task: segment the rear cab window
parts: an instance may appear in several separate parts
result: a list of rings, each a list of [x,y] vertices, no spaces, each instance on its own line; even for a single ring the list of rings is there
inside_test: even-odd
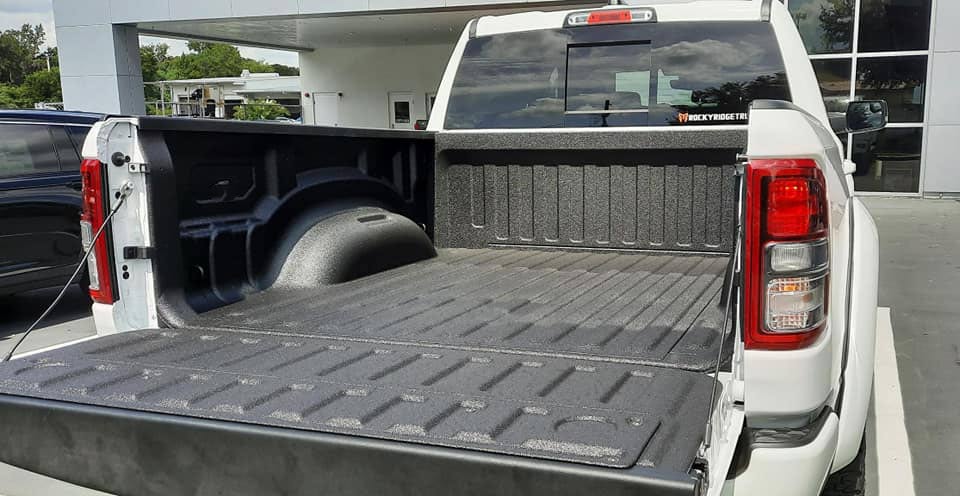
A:
[[[756,99],[791,100],[782,57],[769,22],[678,22],[578,27],[510,33],[476,38],[468,41],[451,91],[444,128],[449,129],[476,129],[746,124],[749,103]]]

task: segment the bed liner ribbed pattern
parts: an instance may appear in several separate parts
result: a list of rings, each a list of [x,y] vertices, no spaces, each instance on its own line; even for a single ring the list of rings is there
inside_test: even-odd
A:
[[[307,292],[268,291],[205,316],[190,326],[175,330],[146,330],[109,336],[0,365],[0,393],[126,409],[368,437],[618,468],[638,465],[686,473],[694,459],[705,424],[713,379],[699,370],[715,356],[722,311],[717,301],[726,260],[724,256],[483,249],[446,249],[439,257],[364,278]]]
[[[245,301],[204,314],[195,325],[208,327],[259,330],[317,336],[385,340],[394,342],[582,356],[705,371],[714,363],[723,315],[720,293],[728,256],[718,255],[493,249],[441,249],[439,257],[350,282],[309,290],[269,290],[252,296]]]
[[[120,408],[387,439],[621,468],[636,465],[686,471],[697,449],[706,416],[712,378],[700,373],[627,364],[503,353],[273,335],[264,333],[179,329],[175,331],[150,330],[114,335],[0,366],[0,393]]]

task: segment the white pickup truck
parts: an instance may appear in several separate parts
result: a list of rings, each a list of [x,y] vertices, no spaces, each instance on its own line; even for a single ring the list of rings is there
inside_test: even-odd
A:
[[[853,192],[852,171],[836,133],[877,131],[887,122],[884,102],[852,102],[846,115],[828,116],[803,45],[785,6],[771,0],[701,0],[482,17],[469,23],[453,51],[426,133],[157,118],[110,118],[96,126],[84,146],[84,231],[95,233],[111,210],[117,212],[89,258],[97,338],[21,357],[0,366],[0,460],[74,483],[119,494],[289,494],[760,495],[862,494],[863,434],[872,382],[877,300],[878,244],[874,222]]]

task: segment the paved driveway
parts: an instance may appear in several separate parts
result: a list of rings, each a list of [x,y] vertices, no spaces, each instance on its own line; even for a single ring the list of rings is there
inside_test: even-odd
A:
[[[880,305],[890,307],[907,432],[909,437],[916,495],[960,495],[960,201],[939,200],[868,198],[865,203],[877,221],[880,237]]]

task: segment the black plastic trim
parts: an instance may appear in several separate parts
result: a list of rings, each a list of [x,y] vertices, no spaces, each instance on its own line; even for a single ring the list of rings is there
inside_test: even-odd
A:
[[[108,260],[104,261],[98,260],[98,264],[107,264],[109,274],[111,289],[111,294],[113,302],[118,302],[120,298],[117,275],[119,271],[117,266],[116,257],[114,251],[113,226],[111,225],[104,229],[107,255]],[[110,193],[108,178],[108,164],[102,164],[100,168],[101,174],[101,190],[102,200],[104,204],[104,215],[107,216],[114,206]]]
[[[354,495],[359,494],[513,494],[558,496],[590,494],[664,496],[699,494],[700,483],[694,476],[635,466],[627,470],[597,467],[337,435],[92,406],[0,394],[0,459],[13,465],[90,488],[121,494],[157,495],[178,494],[229,494],[233,495],[290,494]]]
[[[138,117],[138,128],[142,131],[171,131],[266,134],[271,135],[374,138],[417,139],[428,141],[433,139],[434,132],[338,127],[328,127],[294,124],[224,120],[174,119],[163,117]]]
[[[804,426],[796,428],[748,428],[750,435],[750,449],[767,448],[794,448],[807,445],[817,438],[830,415],[834,412],[832,408],[825,407],[814,421]]]
[[[744,473],[749,467],[753,449],[772,449],[797,448],[810,444],[819,436],[827,420],[834,410],[825,406],[814,421],[804,426],[796,428],[750,428],[745,424],[737,443],[733,459],[727,475],[727,480],[732,480]]]
[[[852,198],[848,198],[848,213],[846,216],[848,219],[848,243],[849,247],[848,252],[846,289],[845,314],[845,331],[842,355],[840,381],[835,409],[838,415],[840,415],[843,405],[846,386],[846,380],[845,380],[849,356],[849,347],[850,337],[853,331],[851,313],[852,309],[853,273],[855,265],[855,259],[854,255],[855,241],[854,204]]]
[[[125,260],[140,259],[151,259],[154,255],[154,250],[152,247],[138,246],[125,246],[123,249],[123,256]]]

